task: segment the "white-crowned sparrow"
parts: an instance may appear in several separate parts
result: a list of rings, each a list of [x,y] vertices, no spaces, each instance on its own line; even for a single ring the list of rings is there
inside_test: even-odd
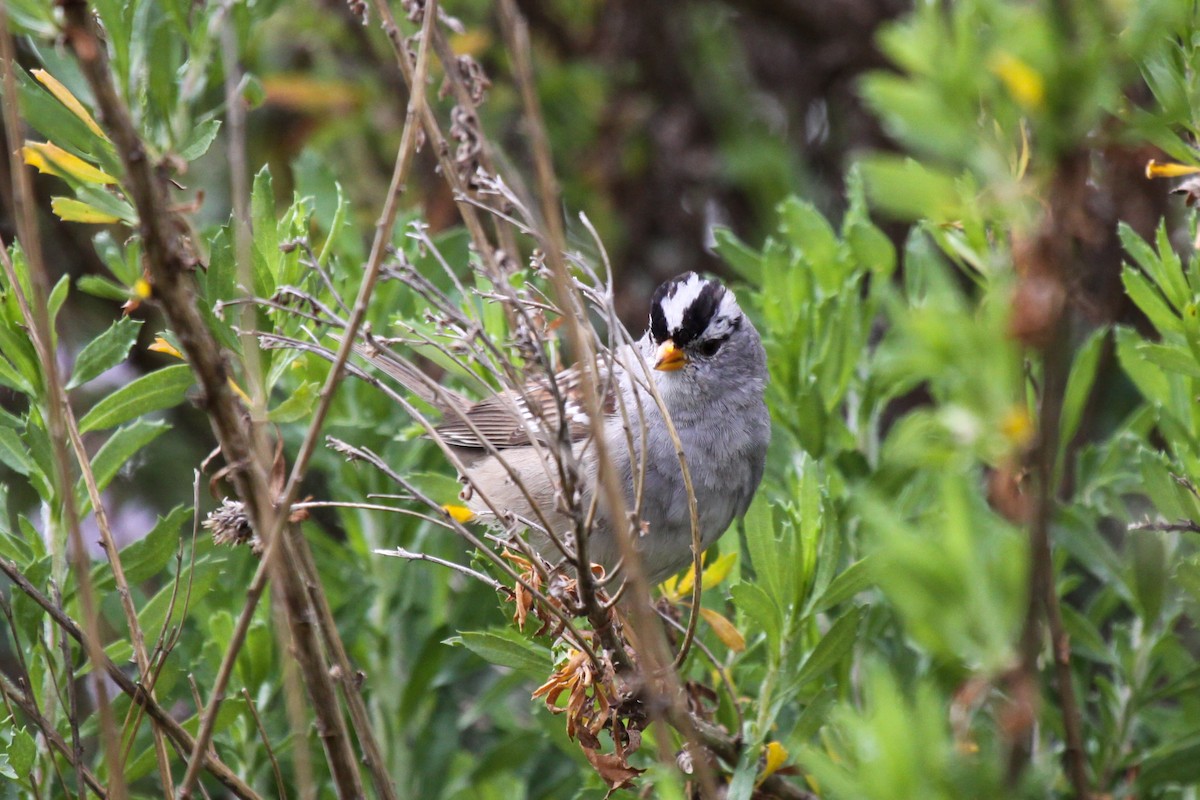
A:
[[[702,547],[707,548],[747,509],[762,477],[770,432],[769,415],[763,399],[768,373],[759,334],[738,306],[734,293],[718,282],[689,272],[659,285],[652,298],[649,329],[635,346],[645,361],[682,444],[697,499]],[[436,429],[466,467],[468,507],[483,519],[494,519],[493,508],[532,525],[531,540],[552,563],[562,559],[536,521],[542,519],[567,541],[574,526],[558,505],[559,472],[551,454],[558,425],[557,404],[544,379],[529,384],[523,392],[502,392],[475,402],[440,387],[434,392],[430,379],[398,361],[370,352],[371,360],[414,392],[441,408],[445,416]],[[616,353],[613,386],[621,393],[627,413],[623,418],[615,392],[604,398],[603,436],[624,486],[628,506],[636,507],[635,486],[642,483],[640,510],[645,532],[637,542],[647,579],[657,583],[691,562],[691,521],[685,484],[672,438],[632,353]],[[578,374],[567,372],[555,377],[583,477],[584,508],[590,500],[596,472],[595,448],[589,447],[593,427],[578,398]],[[611,567],[619,561],[619,548],[602,510],[588,537],[588,559]]]

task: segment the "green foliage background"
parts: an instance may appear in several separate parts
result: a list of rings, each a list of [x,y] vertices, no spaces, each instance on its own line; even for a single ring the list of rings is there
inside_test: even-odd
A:
[[[725,693],[711,664],[694,654],[682,674],[717,689],[713,717],[746,745],[741,760],[720,769],[731,799],[754,795],[769,742],[785,747],[796,784],[826,798],[1072,797],[1062,680],[1046,638],[1030,675],[1020,649],[1040,553],[1030,536],[1043,495],[1053,558],[1049,573],[1068,642],[1087,784],[1098,796],[1193,798],[1200,784],[1199,559],[1200,498],[1200,280],[1194,211],[1139,174],[1150,158],[1200,166],[1193,141],[1200,132],[1200,8],[1182,0],[923,3],[871,29],[881,59],[852,86],[884,134],[842,158],[832,181],[746,102],[753,43],[732,3],[671,3],[684,45],[670,52],[712,125],[707,144],[730,212],[697,259],[729,277],[767,342],[775,434],[766,481],[743,524],[718,544],[738,565],[702,602],[731,621],[747,643],[738,653],[706,626],[700,629],[735,692]],[[248,102],[256,295],[290,285],[321,288],[290,242],[307,240],[343,295],[353,297],[402,123],[404,102],[377,25],[361,26],[342,8],[279,0],[225,5],[106,0],[93,4],[106,30],[114,74],[154,158],[174,157],[182,204],[200,196],[192,235],[207,268],[195,273],[203,308],[244,386],[242,342],[216,304],[237,299],[219,32],[232,23]],[[428,798],[599,797],[606,791],[556,717],[528,697],[562,654],[516,630],[492,589],[430,564],[378,557],[374,549],[402,547],[469,564],[462,543],[419,521],[361,510],[316,512],[304,526],[400,797]],[[100,480],[129,535],[122,556],[147,638],[180,626],[155,691],[163,704],[195,728],[192,680],[206,699],[257,562],[247,549],[225,550],[194,534],[193,470],[212,445],[201,413],[189,404],[190,368],[145,348],[164,328],[151,303],[123,318],[118,304],[140,293],[141,253],[135,212],[122,192],[60,172],[38,182],[48,252],[71,255],[49,301],[70,364],[68,386]],[[538,85],[568,210],[588,213],[615,254],[621,306],[636,328],[652,283],[681,266],[620,210],[628,188],[666,168],[654,110],[645,129],[609,114],[653,101],[643,63],[581,46],[621,4],[523,3],[535,24]],[[77,579],[66,563],[62,492],[89,506],[83,487],[57,485],[46,427],[47,386],[9,285],[0,304],[0,456],[5,476],[0,555],[78,619]],[[278,792],[264,734],[293,793],[299,752],[313,765],[318,797],[331,791],[315,730],[290,724],[284,701],[289,655],[278,646],[271,602],[262,603],[242,650],[214,742],[224,761],[266,797]],[[37,0],[9,0],[6,11],[20,47],[20,104],[29,139],[51,142],[121,180],[116,152],[26,71],[44,68],[91,108],[90,94],[69,52],[57,47],[58,13]],[[69,739],[68,666],[80,677],[90,662],[73,643],[65,657],[50,619],[15,587],[7,586],[0,664]],[[458,488],[433,450],[378,390],[353,379],[342,384],[325,432],[371,450],[436,496],[452,499]],[[517,95],[489,3],[448,5],[464,25],[454,44],[483,63],[494,81],[480,124],[517,181],[528,180]],[[10,704],[0,711],[0,796],[62,796],[76,791],[70,768],[48,749],[34,722]],[[420,269],[436,270],[428,246],[408,234],[418,222],[461,275],[472,255],[449,198],[426,153],[392,244]],[[289,454],[299,443],[328,365],[293,352],[262,353],[272,418]],[[396,488],[380,476],[321,451],[306,490],[320,499],[359,500]],[[98,559],[92,568],[110,657],[127,665],[132,653],[109,567]],[[380,284],[370,318],[376,332],[421,322],[425,308],[397,282]],[[147,722],[124,743],[133,797],[161,797]],[[651,729],[639,760],[651,796],[683,797],[684,777],[652,756],[669,731]],[[50,191],[114,216],[118,223],[67,228],[50,216]],[[1053,369],[1064,373],[1056,440],[1038,446]],[[80,720],[88,766],[104,779],[98,723],[85,698]],[[259,325],[296,334],[304,320],[264,309]],[[1037,281],[1049,275],[1062,296],[1043,313]],[[825,133],[853,147],[844,114]],[[1039,485],[1036,455],[1049,453],[1049,486]],[[171,602],[177,581],[191,588],[188,606]],[[597,256],[581,227],[570,243]],[[1029,255],[1031,242],[1053,248],[1050,260]],[[129,697],[115,697],[116,719],[128,718]],[[1065,335],[1041,340],[1061,314]]]

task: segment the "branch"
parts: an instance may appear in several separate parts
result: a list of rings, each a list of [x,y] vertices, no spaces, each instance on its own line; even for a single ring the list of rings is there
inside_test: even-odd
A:
[[[1058,490],[1057,464],[1063,403],[1071,362],[1070,317],[1065,305],[1069,270],[1074,261],[1072,245],[1074,237],[1068,221],[1082,203],[1078,195],[1086,184],[1087,158],[1078,154],[1062,159],[1050,188],[1049,211],[1032,241],[1014,243],[1014,255],[1022,281],[1014,298],[1015,313],[1009,330],[1020,342],[1043,352],[1043,385],[1040,399],[1038,437],[1031,455],[1036,483],[1036,504],[1030,528],[1030,583],[1026,617],[1019,645],[1021,679],[1030,680],[1038,674],[1038,662],[1043,646],[1043,616],[1049,629],[1062,711],[1065,745],[1063,755],[1064,766],[1078,800],[1091,798],[1083,740],[1081,713],[1075,693],[1071,669],[1069,639],[1061,616],[1050,536]],[[1015,782],[1030,759],[1029,736],[1014,745],[1010,754],[1008,781]],[[1029,292],[1051,300],[1042,304],[1040,313],[1017,307]]]
[[[14,563],[6,559],[0,559],[0,571],[8,577],[19,590],[29,597],[48,614],[55,623],[89,652],[99,648],[102,657],[94,661],[97,671],[103,671],[117,687],[144,708],[155,724],[159,725],[170,739],[183,749],[191,751],[195,740],[175,719],[117,666],[80,628],[64,611],[33,586]],[[214,754],[207,750],[203,755],[203,767],[217,780],[236,796],[245,800],[260,800],[259,795]]]
[[[1184,532],[1191,533],[1200,533],[1200,524],[1190,520],[1181,520],[1174,522],[1168,522],[1164,520],[1152,521],[1147,519],[1137,523],[1132,523],[1127,526],[1128,531]]]
[[[364,794],[349,735],[337,698],[337,694],[313,622],[313,615],[302,577],[298,574],[294,580],[277,582],[276,587],[283,596],[288,610],[287,619],[292,636],[291,652],[299,668],[310,698],[318,736],[324,749],[332,778],[339,798],[363,798]],[[281,537],[300,537],[298,525],[293,524],[280,533]],[[295,613],[302,608],[304,613]]]
[[[275,753],[249,690],[243,687],[242,692],[243,698],[253,719],[272,768],[280,800],[287,800],[288,796],[281,769]]]
[[[33,194],[28,170],[19,159],[20,114],[15,73],[17,66],[8,24],[7,9],[0,6],[0,48],[3,64],[5,133],[8,141],[14,205],[18,235],[29,265],[30,297],[26,297],[7,252],[7,245],[0,240],[0,260],[37,354],[44,382],[44,394],[29,398],[36,405],[40,400],[47,423],[54,473],[53,480],[60,504],[51,513],[52,575],[61,586],[65,570],[59,567],[69,561],[75,570],[85,624],[98,648],[99,615],[90,579],[90,566],[81,530],[67,443],[69,404],[58,366],[54,330],[47,303],[50,281],[43,255],[32,202]],[[101,732],[106,742],[120,741],[104,682],[93,676]],[[119,800],[127,795],[122,763],[115,748],[105,747],[104,751],[112,795]],[[65,520],[70,552],[61,552],[56,531]],[[166,763],[160,758],[160,770],[169,772]],[[135,614],[130,632],[138,631]],[[93,651],[88,654],[94,659],[102,651]],[[165,758],[165,750],[159,748],[158,753]]]
[[[108,798],[105,788],[81,760],[82,752],[67,744],[57,732],[53,724],[39,713],[36,702],[32,696],[13,683],[0,672],[0,690],[7,699],[19,708],[34,724],[52,748],[58,752],[71,766],[96,796],[100,798]]]

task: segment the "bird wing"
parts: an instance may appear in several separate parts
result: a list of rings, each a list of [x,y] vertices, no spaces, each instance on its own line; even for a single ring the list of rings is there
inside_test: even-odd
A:
[[[587,439],[592,429],[582,396],[581,376],[576,368],[557,373],[552,384],[546,377],[533,380],[520,391],[507,390],[486,398],[460,412],[449,412],[436,428],[448,443],[467,448],[486,448],[485,442],[498,449],[531,445],[533,441],[548,442],[557,438],[561,423],[556,392],[562,397],[562,416],[566,421],[571,442]],[[615,413],[616,401],[613,386],[605,386],[602,409],[606,415]]]
[[[555,396],[561,396],[563,415],[567,421],[569,438],[574,443],[590,436],[591,426],[582,396],[581,374],[577,368],[561,371],[554,376],[553,382],[545,376],[532,380],[521,390],[504,390],[476,402],[443,386],[395,351],[374,342],[354,345],[355,353],[422,399],[439,409],[443,416],[436,428],[439,435],[449,444],[459,447],[477,449],[501,449],[531,445],[533,441],[548,442],[557,438],[560,426],[559,403]],[[600,377],[604,394],[602,407],[606,415],[615,413],[616,403],[614,388],[607,379],[608,370],[602,367]]]

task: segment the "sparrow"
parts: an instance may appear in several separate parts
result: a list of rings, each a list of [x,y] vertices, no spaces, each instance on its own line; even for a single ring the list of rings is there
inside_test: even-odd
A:
[[[624,491],[626,507],[640,511],[641,533],[634,539],[646,578],[656,584],[692,563],[692,526],[685,480],[671,433],[647,381],[652,380],[681,443],[697,502],[701,550],[708,548],[746,511],[762,479],[771,430],[764,394],[768,376],[765,352],[757,330],[739,306],[733,291],[718,281],[689,272],[664,282],[652,293],[648,329],[633,345],[616,349],[599,384],[610,388],[602,399],[603,419],[592,420],[585,409],[577,369],[556,374],[553,384],[544,376],[532,378],[521,390],[505,390],[477,400],[438,386],[411,364],[383,351],[372,352],[370,360],[443,413],[435,434],[452,450],[463,470],[464,500],[479,520],[502,526],[518,520],[529,527],[531,544],[552,564],[565,559],[554,539],[571,546],[575,526],[563,503],[561,472],[554,453],[560,428],[559,402],[579,474],[580,508],[590,507],[598,475],[595,437],[602,437]],[[601,502],[588,535],[587,558],[612,570],[620,563],[620,548],[606,509]]]

